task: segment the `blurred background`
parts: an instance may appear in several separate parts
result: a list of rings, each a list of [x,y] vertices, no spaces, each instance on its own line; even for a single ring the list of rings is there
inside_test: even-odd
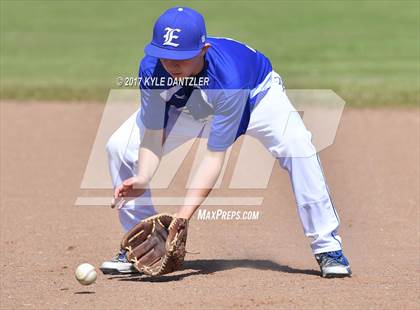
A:
[[[151,38],[153,23],[163,10],[176,5],[187,6],[197,9],[204,15],[209,35],[230,37],[243,42],[264,53],[271,59],[273,66],[285,79],[287,88],[333,89],[351,106],[381,106],[388,105],[417,106],[419,101],[419,41],[419,1],[201,1],[161,1],[31,1],[1,1],[1,99],[24,101],[29,100],[94,101],[105,102],[110,88],[116,88],[116,77],[121,76],[137,76],[138,64],[143,55],[143,48]]]

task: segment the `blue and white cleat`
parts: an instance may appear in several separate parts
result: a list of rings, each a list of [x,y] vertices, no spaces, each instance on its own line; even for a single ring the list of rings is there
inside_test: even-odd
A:
[[[126,256],[126,251],[124,250],[120,250],[120,251],[112,260],[103,262],[103,263],[99,269],[101,270],[103,274],[108,274],[112,275],[125,274],[138,273],[134,266],[131,262],[129,262]]]
[[[325,278],[333,278],[350,277],[352,274],[350,267],[349,261],[347,259],[343,254],[341,250],[335,251],[316,254],[315,257],[321,269],[321,276]]]

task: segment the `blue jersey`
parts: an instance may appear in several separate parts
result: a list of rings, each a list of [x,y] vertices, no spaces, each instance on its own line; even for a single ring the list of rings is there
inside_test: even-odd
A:
[[[270,86],[272,67],[270,61],[261,53],[233,39],[208,37],[207,41],[212,46],[206,51],[204,68],[197,76],[177,81],[165,70],[158,58],[146,56],[141,61],[139,73],[141,93],[141,108],[139,116],[146,128],[153,129],[166,128],[168,121],[168,110],[172,106],[181,111],[189,114],[197,120],[205,122],[211,120],[211,128],[208,141],[208,148],[213,151],[224,151],[241,135],[246,132],[253,108],[265,94]]]

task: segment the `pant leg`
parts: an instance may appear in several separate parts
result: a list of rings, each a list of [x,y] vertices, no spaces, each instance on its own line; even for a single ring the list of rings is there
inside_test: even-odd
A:
[[[138,149],[140,144],[140,140],[144,127],[138,125],[136,121],[138,111],[136,111],[115,131],[108,141],[106,148],[108,156],[108,164],[113,186],[114,188],[119,185],[125,180],[137,174]],[[129,230],[140,221],[145,218],[157,213],[152,204],[150,190],[147,190],[142,196],[136,199],[129,201],[122,209],[118,210],[120,222],[125,231]]]
[[[311,141],[311,133],[306,129],[300,116],[288,99],[281,85],[277,83],[278,79],[274,79],[273,84],[267,94],[258,104],[252,112],[250,122],[247,133],[259,139],[265,146],[278,160],[281,167],[288,171],[296,201],[298,213],[306,236],[311,239],[311,246],[314,254],[341,249],[341,239],[337,232],[339,225],[339,219],[330,197],[326,182],[316,150]]]

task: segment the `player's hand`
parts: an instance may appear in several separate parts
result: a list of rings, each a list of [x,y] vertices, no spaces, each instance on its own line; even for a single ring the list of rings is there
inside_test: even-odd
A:
[[[140,196],[144,194],[147,189],[148,185],[148,181],[144,178],[139,176],[135,176],[130,178],[126,180],[114,190],[114,197],[111,204],[111,208],[116,208],[121,209],[125,204],[127,202]]]

